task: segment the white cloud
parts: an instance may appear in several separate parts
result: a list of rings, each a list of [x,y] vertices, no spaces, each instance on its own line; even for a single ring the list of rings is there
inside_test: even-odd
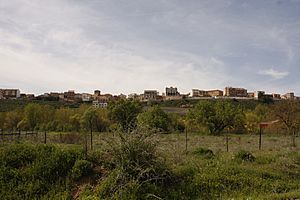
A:
[[[259,71],[258,74],[263,75],[270,76],[274,79],[280,79],[284,78],[289,75],[289,72],[281,72],[273,69],[273,68],[269,68],[271,69],[263,70]]]
[[[274,84],[274,79],[280,79],[280,84],[289,73],[282,68],[259,71],[258,66],[268,66],[285,65],[291,72],[287,87],[294,87],[293,76],[299,72],[299,57],[300,31],[297,13],[287,12],[292,15],[288,18],[279,18],[276,10],[268,7],[268,13],[262,13],[255,7],[260,5],[259,1],[255,3],[249,3],[248,7],[243,9],[239,7],[239,2],[230,4],[230,0],[216,1],[201,1],[193,0],[186,2],[178,0],[159,0],[154,3],[146,0],[136,1],[77,1],[62,0],[42,1],[34,0],[19,2],[21,0],[12,0],[0,2],[0,85],[9,85],[36,92],[48,92],[43,89],[56,90],[74,89],[78,91],[89,91],[97,88],[105,92],[119,93],[140,92],[147,88],[160,90],[167,86],[176,86],[183,92],[187,92],[193,87],[206,89],[221,88],[226,84],[242,85],[249,88],[254,81],[256,90],[263,85],[265,76],[257,76],[257,71],[262,75],[272,76],[273,80],[267,80]],[[249,69],[243,66],[256,66]]]

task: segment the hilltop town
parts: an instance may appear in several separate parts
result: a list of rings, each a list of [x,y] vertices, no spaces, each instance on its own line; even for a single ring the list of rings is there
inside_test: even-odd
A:
[[[52,101],[75,102],[92,102],[94,107],[107,107],[109,103],[114,100],[124,99],[135,100],[143,102],[156,101],[165,101],[187,99],[230,99],[253,100],[267,99],[274,100],[300,100],[300,97],[295,96],[294,92],[289,92],[285,94],[275,94],[277,93],[268,94],[263,91],[248,92],[248,90],[244,88],[225,87],[224,91],[218,89],[212,90],[208,90],[192,89],[192,92],[187,94],[181,94],[176,87],[166,87],[165,92],[161,94],[159,94],[158,90],[144,90],[144,94],[139,94],[135,93],[127,95],[122,94],[118,95],[106,94],[101,94],[101,90],[95,90],[93,94],[87,93],[76,93],[73,89],[62,93],[58,92],[51,92],[36,96],[33,94],[29,94],[21,93],[19,89],[0,89],[0,99],[18,100],[45,100]]]

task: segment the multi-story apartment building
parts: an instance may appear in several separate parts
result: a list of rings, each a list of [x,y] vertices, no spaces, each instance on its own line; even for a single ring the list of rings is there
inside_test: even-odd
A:
[[[74,90],[70,90],[66,92],[64,92],[64,100],[67,101],[75,101],[75,91]]]
[[[216,97],[223,96],[223,91],[219,90],[212,90],[204,91],[206,90],[193,89],[192,92],[192,97]]]
[[[225,87],[225,92],[224,96],[231,97],[246,97],[248,96],[247,89],[241,88]]]
[[[219,90],[209,90],[208,92],[207,90],[207,95],[212,97],[216,97],[223,96],[223,91]]]
[[[288,93],[287,93],[283,95],[282,96],[283,99],[291,100],[295,99],[295,97],[294,92],[290,92]]]
[[[92,99],[92,95],[87,93],[82,93],[81,97],[83,102],[90,102]]]
[[[20,98],[21,94],[20,96],[20,90],[18,89],[0,89],[0,98],[5,99],[15,99]]]
[[[180,94],[177,89],[175,86],[175,88],[173,87],[166,87],[166,94],[164,95],[169,96],[180,96]]]
[[[254,92],[248,92],[247,95],[247,97],[252,98],[254,98],[255,94]]]
[[[254,93],[254,98],[256,99],[260,99],[265,95],[265,91],[257,91],[255,92]]]
[[[145,101],[153,101],[157,100],[158,92],[157,90],[145,90],[144,92],[144,96],[143,96]]]
[[[281,99],[281,95],[279,94],[273,93],[272,96],[274,100],[280,100]]]
[[[196,89],[192,89],[192,97],[207,97],[208,96],[207,91]]]
[[[107,102],[102,102],[98,100],[94,100],[96,101],[93,101],[93,107],[96,108],[105,108],[109,105],[108,104]]]
[[[2,89],[0,89],[0,99],[4,99],[4,93]]]

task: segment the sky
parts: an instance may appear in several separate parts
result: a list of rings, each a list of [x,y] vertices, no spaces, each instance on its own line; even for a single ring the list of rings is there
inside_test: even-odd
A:
[[[0,0],[0,88],[19,88],[22,92],[40,94],[52,91],[62,92],[71,89],[77,92],[92,92],[98,88],[103,93],[121,94],[141,93],[146,89],[155,89],[162,93],[169,86],[177,87],[180,93],[187,93],[194,89],[222,89],[226,86],[243,87],[251,91],[263,90],[269,93],[285,93],[291,91],[300,96],[300,0],[154,0],[12,0]]]

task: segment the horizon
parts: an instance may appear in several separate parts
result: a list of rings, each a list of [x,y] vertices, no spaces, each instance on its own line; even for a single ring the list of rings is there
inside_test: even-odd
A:
[[[215,89],[223,90],[227,86],[246,88],[250,92],[261,90],[271,93],[283,94],[293,92],[300,97],[300,11],[300,0],[279,0],[253,1],[223,0],[201,1],[193,0],[186,2],[178,0],[159,0],[154,3],[146,0],[134,1],[115,0],[89,1],[56,0],[41,2],[37,0],[12,0],[0,2],[0,88],[18,88],[24,93],[43,94],[48,92],[73,90],[80,93],[93,91],[98,89],[103,93],[120,94],[143,93],[144,90],[151,89],[157,90],[161,94],[165,87],[177,87],[180,93],[189,93],[193,88],[202,90]]]
[[[97,89],[86,91],[79,91],[75,89],[68,89],[64,91],[60,90],[56,90],[48,91],[40,93],[26,92],[22,91],[22,89],[18,88],[1,88],[0,86],[0,91],[1,89],[5,89],[20,90],[21,95],[22,94],[33,94],[36,96],[53,93],[62,93],[70,91],[74,91],[77,94],[84,94],[82,93],[92,94],[97,90],[99,90],[103,96],[103,94],[119,95],[123,94],[127,96],[131,94],[135,94],[139,95],[144,93],[144,91],[149,90],[157,91],[159,95],[163,95],[165,93],[166,87],[164,90],[154,89],[145,89],[141,92],[123,93],[122,92],[117,94],[117,93],[106,92],[102,92],[102,90],[101,89]],[[180,91],[177,86],[166,86],[168,87],[170,87],[177,88],[179,93],[182,95],[188,94],[192,95],[192,90],[195,89],[207,91],[214,90],[219,90],[224,92],[225,94],[225,87],[231,87],[233,86],[226,86],[223,88],[212,88],[208,89],[198,88],[193,88],[189,90],[191,91],[184,92]],[[262,91],[266,93],[267,94],[277,94],[284,95],[288,93],[294,93],[296,97],[297,96],[299,96],[293,91],[287,91],[283,93],[279,93],[275,91],[256,90],[252,91],[251,91],[246,88],[242,88],[244,89],[246,89],[248,93]],[[242,87],[232,87],[234,88],[240,88]]]

